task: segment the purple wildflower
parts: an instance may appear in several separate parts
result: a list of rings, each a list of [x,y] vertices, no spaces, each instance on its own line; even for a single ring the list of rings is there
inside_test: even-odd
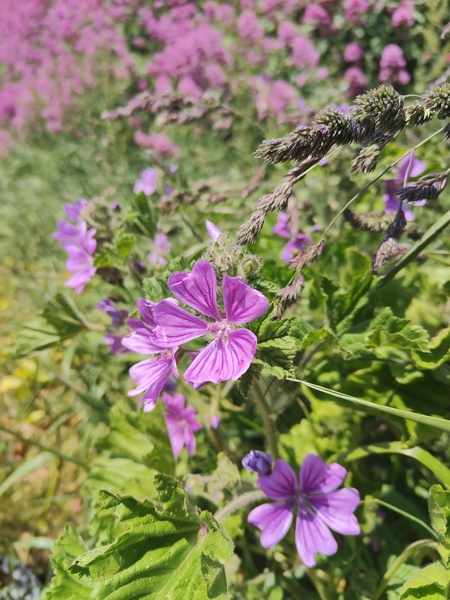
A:
[[[312,240],[305,234],[299,231],[294,237],[293,235],[289,220],[287,213],[279,213],[277,223],[272,229],[273,232],[278,235],[285,238],[291,238],[287,243],[282,252],[281,257],[288,264],[293,258],[296,251],[300,251],[306,248],[306,246],[312,243]]]
[[[133,190],[135,194],[142,192],[147,196],[152,195],[156,190],[158,177],[158,173],[155,169],[151,168],[147,168],[140,173],[140,178],[135,183]]]
[[[304,233],[300,232],[286,244],[281,255],[282,260],[287,263],[290,263],[293,258],[296,252],[303,250],[312,243],[312,239]]]
[[[61,247],[67,251],[68,255],[68,259],[66,263],[66,267],[69,272],[75,273],[64,285],[74,288],[77,294],[81,294],[87,282],[89,282],[95,274],[96,270],[93,263],[93,257],[97,244],[94,236],[96,232],[95,227],[88,230],[86,222],[82,221],[79,227],[79,234],[77,238],[72,238],[70,241],[62,243]]]
[[[259,475],[270,475],[274,461],[273,457],[269,454],[264,452],[253,450],[243,458],[242,463],[247,470],[251,472],[255,472]]]
[[[289,226],[289,218],[287,213],[282,212],[278,213],[276,226],[272,227],[272,232],[282,237],[287,238],[291,238],[291,230]]]
[[[116,307],[114,302],[109,299],[103,299],[97,303],[96,307],[105,312],[111,316],[112,320],[112,327],[117,328],[120,326],[122,320],[128,316],[128,311],[124,310],[120,310]]]
[[[399,83],[405,86],[410,80],[410,76],[406,69],[406,60],[402,48],[396,44],[389,44],[384,47],[381,57],[379,66],[380,68],[379,77],[380,81],[385,82]]]
[[[224,275],[222,286],[225,317],[220,313],[216,301],[217,279],[212,265],[203,259],[194,264],[192,272],[176,272],[168,279],[168,287],[177,298],[210,319],[206,321],[196,316],[169,300],[164,300],[154,307],[153,313],[157,326],[155,330],[158,342],[162,347],[171,348],[203,336],[213,337],[212,341],[198,353],[184,375],[185,379],[193,384],[195,389],[207,382],[217,383],[227,380],[236,381],[249,367],[255,355],[257,339],[253,333],[245,328],[237,329],[233,326],[247,323],[261,316],[267,311],[269,303],[266,297],[239,278]]]
[[[271,474],[259,476],[258,486],[268,497],[277,502],[264,504],[252,510],[247,520],[261,530],[261,544],[265,549],[278,543],[287,534],[293,519],[293,512],[297,512],[295,540],[300,558],[307,567],[314,567],[316,563],[315,555],[320,552],[328,556],[337,552],[337,544],[329,528],[344,535],[356,535],[360,533],[360,527],[353,513],[360,501],[359,492],[353,488],[338,489],[343,482],[347,472],[345,468],[336,463],[328,465],[318,456],[310,454],[305,457],[299,475],[299,480],[290,465],[282,459],[277,459]]]
[[[385,210],[386,214],[397,213],[401,202],[396,198],[395,194],[398,189],[404,185],[406,176],[415,178],[420,175],[425,169],[425,163],[409,154],[401,162],[400,167],[397,166],[392,169],[398,176],[394,179],[389,179],[384,181],[385,187],[385,192],[383,195],[383,200],[385,204]],[[407,221],[412,221],[415,219],[415,215],[410,209],[403,207],[404,214]],[[426,200],[414,203],[417,205],[421,205],[425,204]]]
[[[151,252],[147,256],[149,262],[154,266],[157,264],[165,265],[167,261],[166,260],[163,255],[169,253],[171,249],[171,244],[165,234],[161,232],[158,232],[155,237],[153,244],[153,248]]]
[[[104,341],[109,347],[109,354],[122,354],[127,353],[130,351],[124,347],[122,343],[123,337],[115,334],[111,332],[107,332],[104,337]]]
[[[81,213],[88,203],[86,199],[80,198],[76,200],[75,205],[64,204],[64,209],[67,216],[73,223],[63,220],[58,221],[58,231],[52,235],[54,238],[60,240],[76,242],[80,235],[82,221]]]
[[[179,456],[184,445],[190,456],[195,450],[196,444],[193,432],[197,431],[201,429],[201,425],[196,419],[196,412],[194,407],[189,407],[185,408],[185,397],[181,394],[176,394],[172,396],[163,391],[162,397],[167,411],[164,412],[165,417],[173,452],[175,459]]]
[[[153,409],[162,390],[170,375],[177,379],[178,373],[175,358],[175,354],[178,347],[166,348],[161,346],[156,339],[154,331],[156,324],[153,314],[155,309],[156,303],[143,299],[138,299],[138,307],[142,320],[131,318],[126,322],[134,331],[123,338],[122,345],[126,348],[139,354],[149,354],[153,356],[132,366],[129,372],[131,379],[138,383],[138,387],[127,394],[133,396],[143,392],[144,412],[148,412]],[[164,302],[176,304],[175,300],[171,299]]]

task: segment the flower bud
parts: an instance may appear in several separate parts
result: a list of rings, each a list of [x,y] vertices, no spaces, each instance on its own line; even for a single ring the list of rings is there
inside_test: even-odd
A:
[[[251,472],[255,472],[259,475],[267,475],[271,473],[274,460],[270,454],[263,452],[255,450],[254,452],[253,450],[243,458],[242,463],[247,470]]]

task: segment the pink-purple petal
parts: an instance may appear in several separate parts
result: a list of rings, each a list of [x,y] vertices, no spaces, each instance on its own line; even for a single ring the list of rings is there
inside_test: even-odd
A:
[[[143,298],[139,298],[137,302],[139,312],[143,320],[148,324],[154,327],[156,326],[156,322],[153,316],[153,312],[154,308],[157,304],[157,303],[151,301]]]
[[[267,312],[269,305],[268,299],[260,292],[252,288],[240,278],[235,277],[231,277],[225,274],[223,280],[223,293],[224,307],[228,322],[235,324],[244,324],[252,321]]]
[[[219,335],[205,348],[197,355],[192,363],[185,372],[185,379],[198,387],[202,384],[207,382],[218,383],[222,381],[229,380],[236,381],[249,367],[254,357],[256,348],[257,338],[253,333],[245,329],[227,332],[227,341],[225,341],[223,336]]]
[[[296,474],[290,465],[284,459],[276,459],[272,472],[268,475],[261,475],[258,479],[258,484],[261,490],[265,493],[268,498],[275,500],[286,500],[294,497],[298,488],[298,484]]]
[[[360,527],[358,522],[353,513],[360,502],[359,492],[353,488],[344,488],[326,495],[308,498],[308,500],[324,523],[336,532],[346,535],[356,535],[360,533]]]
[[[315,555],[320,552],[328,556],[334,554],[337,550],[337,543],[330,531],[323,521],[310,510],[304,507],[299,514],[296,521],[296,532],[295,537],[297,550],[301,559],[306,566],[311,568],[316,565]]]
[[[317,455],[309,454],[304,459],[300,471],[300,488],[304,493],[313,494],[325,494],[336,490],[343,482],[347,474],[347,470],[337,463],[329,464],[325,464],[323,460]]]
[[[145,360],[132,366],[129,372],[131,379],[138,383],[137,388],[128,392],[129,397],[145,392],[142,399],[145,405],[146,411],[152,410],[162,390],[167,379],[170,375],[172,371],[172,360],[163,355]]]
[[[142,324],[142,327],[127,335],[123,339],[122,343],[125,348],[139,354],[157,354],[164,350],[157,342],[156,336],[153,331],[149,330],[143,322],[135,320]],[[129,325],[128,321],[133,321],[130,318],[127,322]]]
[[[217,282],[214,270],[211,264],[204,260],[201,260],[196,262],[191,272],[179,272],[175,273],[169,277],[168,284],[170,290],[179,300],[203,314],[220,321],[221,317],[216,302],[216,294]]]
[[[208,331],[208,323],[172,302],[168,300],[163,300],[154,307],[153,311],[153,315],[157,325],[155,332],[158,341],[162,346],[167,347],[178,346],[184,343],[205,335]]]
[[[257,507],[250,512],[248,518],[248,522],[261,530],[261,545],[265,548],[271,547],[279,542],[285,536],[288,531],[293,519],[293,503],[284,503],[282,504],[264,504]]]

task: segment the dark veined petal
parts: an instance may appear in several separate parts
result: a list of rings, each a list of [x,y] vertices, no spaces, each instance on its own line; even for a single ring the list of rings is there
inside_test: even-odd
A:
[[[205,348],[196,356],[194,360],[185,373],[185,379],[193,384],[196,389],[202,384],[208,382],[218,383],[222,381],[229,380],[235,381],[248,369],[254,357],[256,348],[257,338],[253,333],[245,329],[241,329],[234,331],[228,331],[227,336],[227,341],[224,341],[224,335],[219,335]]]
[[[285,536],[288,531],[293,519],[293,503],[275,504],[266,503],[257,507],[250,512],[248,518],[248,522],[261,530],[261,544],[265,549],[276,544]]]
[[[337,550],[337,543],[330,531],[323,521],[319,518],[309,509],[303,508],[299,513],[296,522],[296,532],[295,537],[297,550],[302,561],[308,567],[314,567],[316,563],[315,555],[320,552],[328,556],[334,554]]]
[[[171,291],[179,300],[203,314],[220,321],[221,317],[216,302],[216,294],[217,282],[215,273],[211,264],[204,260],[201,260],[196,262],[191,272],[177,272],[170,276],[168,282],[168,286]]]
[[[153,310],[157,303],[143,298],[139,298],[137,302],[139,312],[144,322],[153,327],[156,327],[156,322],[153,316]]]
[[[163,300],[154,307],[153,311],[153,315],[157,324],[155,331],[157,342],[162,346],[167,348],[180,345],[191,340],[204,335],[208,332],[208,323],[172,302],[168,300]]]
[[[347,474],[347,470],[337,463],[327,464],[317,455],[309,454],[304,459],[300,471],[300,487],[301,491],[307,494],[325,494],[336,490],[343,482]]]
[[[127,323],[134,331],[123,338],[122,343],[123,346],[128,349],[139,354],[153,354],[160,353],[163,349],[159,343],[158,345],[155,333],[143,322],[137,319],[128,319]]]
[[[228,322],[235,324],[243,324],[248,323],[261,316],[268,310],[269,302],[267,298],[260,292],[252,288],[245,282],[241,279],[236,277],[231,277],[225,274],[222,283],[223,292],[224,308]]]
[[[320,496],[311,497],[307,498],[325,524],[336,532],[346,535],[356,535],[360,533],[360,526],[356,518],[353,513],[360,502],[360,496],[358,491],[353,488],[344,488],[332,493]]]
[[[128,392],[128,396],[134,396],[140,393],[144,392],[143,399],[145,412],[152,411],[167,379],[172,372],[172,359],[169,359],[165,356],[161,356],[148,359],[140,362],[132,366],[129,372],[131,378],[138,383],[137,388]]]
[[[276,459],[272,472],[268,475],[261,475],[258,479],[258,484],[260,488],[270,499],[277,500],[286,500],[294,497],[298,489],[298,483],[296,475],[291,466],[284,459]]]

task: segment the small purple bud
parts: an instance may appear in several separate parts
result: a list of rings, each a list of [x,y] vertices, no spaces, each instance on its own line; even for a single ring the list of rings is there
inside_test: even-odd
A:
[[[219,425],[221,420],[220,416],[216,415],[213,415],[210,420],[210,424],[213,429],[217,429],[217,428]]]
[[[119,212],[121,211],[121,207],[119,202],[115,201],[114,200],[111,204],[111,208],[113,212]]]
[[[272,466],[274,462],[272,455],[264,452],[253,450],[243,458],[242,463],[247,470],[251,472],[255,472],[259,475],[269,475],[272,470]]]
[[[141,272],[145,271],[145,266],[141,261],[137,261],[135,264],[137,271]]]

